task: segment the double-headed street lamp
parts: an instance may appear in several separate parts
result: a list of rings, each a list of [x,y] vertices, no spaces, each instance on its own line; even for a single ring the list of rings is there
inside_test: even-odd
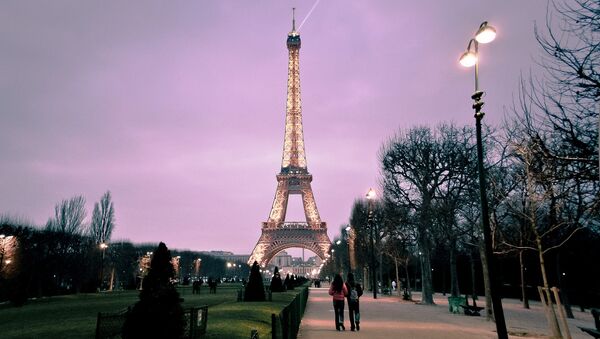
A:
[[[372,280],[373,298],[376,299],[377,297],[377,287],[376,274],[375,263],[374,236],[373,213],[373,207],[372,205],[377,193],[371,187],[366,195],[368,202],[368,226],[370,229],[370,239],[371,261]]]
[[[481,210],[481,214],[485,247],[485,255],[488,265],[488,275],[490,282],[490,291],[494,316],[496,324],[498,338],[504,339],[508,337],[501,300],[498,294],[499,290],[499,286],[495,270],[495,259],[493,255],[490,223],[489,218],[485,176],[483,160],[483,150],[481,124],[484,114],[481,110],[485,102],[481,101],[484,92],[479,90],[479,60],[478,47],[479,43],[488,43],[494,40],[497,31],[485,21],[480,26],[475,35],[468,43],[467,50],[460,58],[461,65],[468,67],[475,66],[475,92],[470,96],[474,101],[472,107],[475,111],[477,152],[480,192]]]

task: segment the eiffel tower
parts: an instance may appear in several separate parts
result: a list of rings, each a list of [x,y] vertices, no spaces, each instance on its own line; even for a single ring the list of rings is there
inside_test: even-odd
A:
[[[307,249],[313,252],[323,260],[327,259],[331,243],[327,233],[326,223],[321,221],[312,190],[311,186],[312,176],[307,169],[302,123],[302,117],[300,91],[299,60],[299,52],[301,44],[300,36],[295,29],[295,20],[293,17],[292,30],[287,37],[287,47],[289,52],[285,132],[281,171],[276,177],[278,183],[273,204],[267,221],[262,223],[262,233],[249,259],[250,266],[255,260],[262,266],[267,265],[277,253],[288,248],[299,247]],[[301,222],[285,222],[289,194],[301,194],[306,220]]]

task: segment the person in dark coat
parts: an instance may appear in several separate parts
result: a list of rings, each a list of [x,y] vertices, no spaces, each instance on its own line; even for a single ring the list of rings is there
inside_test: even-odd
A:
[[[360,318],[359,299],[363,292],[361,285],[355,282],[353,273],[348,273],[347,278],[345,284],[348,291],[347,298],[349,314],[350,321],[351,327],[351,331],[360,331]]]

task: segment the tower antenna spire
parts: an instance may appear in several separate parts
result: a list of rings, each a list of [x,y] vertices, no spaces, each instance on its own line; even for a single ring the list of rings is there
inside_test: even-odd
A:
[[[293,8],[293,12],[292,31],[295,31],[295,8]]]

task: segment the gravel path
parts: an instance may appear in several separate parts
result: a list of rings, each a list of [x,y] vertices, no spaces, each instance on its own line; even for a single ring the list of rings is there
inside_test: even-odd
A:
[[[435,298],[436,305],[430,306],[404,301],[396,296],[379,296],[375,300],[367,293],[360,298],[361,318],[361,332],[351,332],[348,317],[347,304],[345,311],[345,323],[346,331],[339,332],[335,330],[332,301],[325,288],[311,288],[307,308],[300,329],[299,337],[305,339],[332,338],[347,336],[354,338],[384,339],[399,338],[454,338],[467,339],[496,338],[495,324],[482,317],[474,317],[449,313],[447,298],[436,293]],[[529,310],[523,309],[519,301],[511,299],[503,299],[503,305],[510,338],[549,338],[546,320],[540,303],[531,301]],[[590,339],[591,337],[581,331],[577,326],[594,327],[592,315],[588,312],[583,313],[573,309],[575,319],[569,319],[569,328],[573,339]],[[415,292],[412,299],[419,300],[421,295]],[[481,297],[477,306],[483,306],[485,302]]]

